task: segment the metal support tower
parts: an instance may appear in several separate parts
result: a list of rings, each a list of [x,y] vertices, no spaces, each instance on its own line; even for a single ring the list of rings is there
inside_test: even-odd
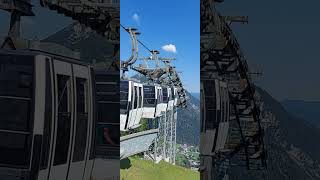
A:
[[[175,164],[175,160],[176,154],[175,156],[176,150],[176,124],[177,118],[176,107],[172,110],[170,110],[162,113],[162,114],[159,118],[158,116],[159,124],[159,133],[154,145],[155,149],[153,150],[154,156],[155,161],[158,162],[161,160],[163,160],[172,164]]]

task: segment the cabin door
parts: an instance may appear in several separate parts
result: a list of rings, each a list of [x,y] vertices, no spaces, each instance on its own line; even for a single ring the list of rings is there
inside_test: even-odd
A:
[[[54,104],[55,110],[54,129],[53,133],[54,137],[53,141],[52,158],[50,166],[51,166],[49,177],[49,180],[60,180],[67,179],[68,176],[69,164],[71,156],[72,140],[74,116],[74,92],[72,73],[72,67],[70,63],[54,60],[53,63],[54,81],[55,99]]]
[[[68,180],[82,180],[85,172],[85,166],[86,166],[89,154],[89,147],[91,143],[90,139],[91,139],[92,128],[91,107],[92,96],[89,95],[91,91],[90,80],[90,72],[88,68],[84,66],[77,65],[73,65],[73,72],[74,102],[74,121],[72,129],[73,129],[72,141],[69,172],[68,175]]]

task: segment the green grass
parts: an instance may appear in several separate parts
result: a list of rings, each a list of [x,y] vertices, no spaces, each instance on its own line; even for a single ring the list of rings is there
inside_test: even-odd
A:
[[[131,157],[133,158],[126,159],[121,161],[121,168],[120,172],[121,180],[198,180],[200,179],[199,174],[198,172],[178,166],[172,165],[168,163],[161,161],[160,163],[156,164],[151,161],[143,160],[142,160],[137,157]]]

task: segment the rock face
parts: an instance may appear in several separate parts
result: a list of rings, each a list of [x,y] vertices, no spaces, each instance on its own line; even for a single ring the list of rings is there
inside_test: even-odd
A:
[[[264,115],[263,125],[266,130],[265,133],[265,139],[268,156],[268,169],[265,171],[248,171],[241,167],[232,168],[230,174],[230,179],[235,179],[241,177],[240,179],[274,179],[278,180],[289,179],[320,179],[320,145],[319,141],[320,135],[320,130],[311,125],[304,120],[295,117],[286,111],[285,108],[265,91],[258,88],[258,92],[262,96],[264,103],[264,108],[263,117]]]

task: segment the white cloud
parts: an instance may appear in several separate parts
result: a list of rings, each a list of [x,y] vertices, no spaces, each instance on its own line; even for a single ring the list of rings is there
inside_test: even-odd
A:
[[[162,49],[165,51],[175,53],[177,52],[176,47],[176,46],[172,44],[170,44],[162,46]]]
[[[140,16],[136,13],[135,12],[132,16],[132,18],[135,22],[139,24],[140,22]]]

